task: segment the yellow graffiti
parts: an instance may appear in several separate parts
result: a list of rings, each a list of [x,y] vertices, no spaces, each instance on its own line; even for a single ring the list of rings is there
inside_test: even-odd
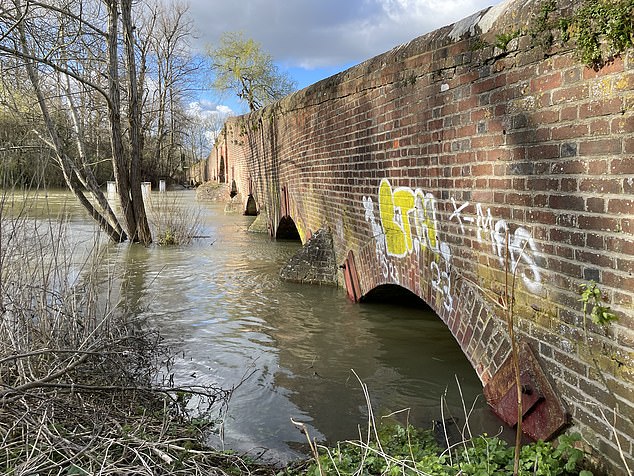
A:
[[[379,189],[379,210],[384,233],[387,251],[389,255],[396,256],[404,256],[413,249],[411,226],[409,220],[409,214],[415,209],[415,195],[411,189],[407,188],[399,188],[392,192],[391,186],[388,180],[382,179]]]
[[[436,226],[436,206],[434,196],[429,193],[425,194],[419,188],[415,191],[407,187],[400,187],[393,190],[388,179],[382,179],[379,189],[379,211],[384,234],[387,254],[392,256],[403,257],[412,252],[416,246],[423,250],[429,247],[436,252],[439,248]],[[413,232],[409,214],[413,214],[415,229],[415,236]]]

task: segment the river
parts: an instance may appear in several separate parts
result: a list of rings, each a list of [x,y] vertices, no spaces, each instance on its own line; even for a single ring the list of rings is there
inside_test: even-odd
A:
[[[272,241],[268,236],[246,231],[254,218],[226,212],[223,203],[196,203],[194,192],[168,192],[200,213],[201,237],[188,246],[172,247],[129,245],[108,245],[107,260],[123,281],[123,302],[157,329],[179,353],[173,369],[176,381],[197,384],[216,384],[226,388],[237,386],[213,443],[239,451],[264,452],[264,457],[283,461],[297,457],[305,451],[305,438],[291,422],[291,418],[306,423],[311,437],[330,442],[358,437],[358,426],[366,427],[368,411],[360,380],[367,386],[375,418],[405,409],[396,418],[427,428],[433,420],[452,414],[465,423],[463,405],[475,407],[469,420],[473,431],[497,432],[499,425],[486,407],[478,378],[445,325],[428,309],[387,304],[352,304],[341,288],[293,284],[279,280],[279,268],[300,248],[300,243]],[[70,219],[71,235],[79,242],[90,235],[95,226],[67,193],[49,192],[43,205],[29,214],[58,214],[62,208]],[[441,415],[441,400],[446,402]]]

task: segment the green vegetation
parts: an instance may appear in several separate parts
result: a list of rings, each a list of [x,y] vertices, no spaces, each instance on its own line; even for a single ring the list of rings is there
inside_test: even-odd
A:
[[[557,11],[557,2],[554,0],[546,0],[541,6],[539,11],[533,20],[529,29],[529,33],[533,40],[533,45],[547,49],[553,44],[553,31],[557,26],[555,20],[551,18],[553,13]]]
[[[497,437],[482,436],[456,443],[448,450],[443,450],[436,441],[432,431],[417,430],[411,426],[385,425],[375,433],[376,437],[370,441],[349,441],[332,448],[322,448],[318,460],[281,471],[280,475],[293,476],[305,474],[311,476],[334,475],[419,475],[452,476],[459,474],[466,476],[480,476],[507,475],[513,472],[514,449]],[[523,446],[520,457],[520,475],[534,475],[565,476],[569,475],[592,476],[591,472],[578,468],[585,454],[575,446],[581,438],[577,435],[559,437],[557,444],[538,442]]]
[[[274,102],[293,92],[296,88],[295,82],[274,64],[272,56],[262,50],[261,45],[252,39],[246,38],[239,32],[227,32],[222,35],[219,47],[209,49],[208,53],[211,58],[215,75],[213,86],[218,91],[233,91],[244,102],[248,105],[250,112]]]
[[[561,20],[560,25],[564,41],[572,39],[576,42],[578,55],[585,64],[596,68],[600,67],[615,56],[634,46],[634,0],[584,0],[580,8],[569,18]]]
[[[521,32],[519,29],[511,32],[496,35],[495,46],[500,49],[506,51],[509,42],[516,38],[520,36]]]
[[[601,68],[604,64],[634,46],[634,0],[583,0],[577,8],[568,16],[557,15],[558,8],[556,0],[549,0],[544,2],[533,20],[529,29],[529,33],[533,39],[533,44],[547,49],[553,44],[555,31],[559,31],[562,42],[566,43],[572,41],[576,46],[576,54],[583,63],[595,69]]]
[[[579,284],[581,297],[579,301],[583,303],[583,309],[584,317],[590,317],[595,324],[605,326],[619,319],[613,312],[612,314],[610,307],[604,305],[605,297],[595,281],[590,281],[586,283]]]

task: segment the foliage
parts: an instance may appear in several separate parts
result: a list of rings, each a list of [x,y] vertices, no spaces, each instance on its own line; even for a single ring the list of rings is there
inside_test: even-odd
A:
[[[584,316],[589,316],[595,324],[604,326],[609,324],[613,321],[618,320],[618,317],[612,312],[610,307],[604,305],[605,299],[604,295],[598,286],[594,281],[590,281],[586,283],[579,284],[581,297],[579,301],[583,303],[583,308]]]
[[[209,50],[216,76],[213,84],[214,88],[220,91],[233,90],[242,101],[246,102],[250,110],[253,111],[282,98],[295,90],[295,83],[288,75],[280,71],[273,61],[272,56],[261,50],[261,45],[252,39],[247,39],[241,32],[227,32],[221,37],[219,47]]]
[[[634,45],[634,0],[584,0],[581,6],[572,17],[561,22],[564,41],[572,38],[576,41],[579,58],[586,64],[595,68],[601,67],[605,62]],[[602,47],[605,42],[607,50]]]
[[[500,49],[506,51],[509,42],[516,38],[520,36],[521,33],[519,29],[511,32],[498,34],[496,37],[495,46]]]
[[[170,246],[171,245],[185,245],[190,243],[198,233],[200,228],[200,209],[191,206],[187,206],[177,195],[161,192],[158,194],[152,195],[148,201],[149,217],[150,224],[152,225],[156,243],[160,245]]]
[[[552,31],[556,26],[555,21],[551,18],[553,13],[557,10],[557,2],[554,0],[547,0],[541,4],[540,9],[532,21],[529,31],[535,45],[547,49],[552,45],[553,39]]]
[[[604,64],[628,49],[634,47],[634,0],[583,0],[570,16],[562,16],[557,20],[553,14],[557,11],[557,0],[548,0],[543,2],[540,9],[533,20],[529,31],[536,46],[547,48],[551,46],[554,40],[553,31],[559,30],[563,42],[575,41],[577,55],[583,63],[595,69],[601,68]]]
[[[308,466],[299,466],[285,469],[280,475],[291,476],[306,474],[310,476],[331,475],[419,475],[452,476],[458,474],[466,476],[487,476],[512,474],[513,468],[514,449],[501,439],[484,435],[455,445],[451,450],[443,450],[437,444],[431,431],[417,430],[411,426],[385,425],[377,431],[378,439],[370,441],[349,441],[332,448],[322,448],[318,463],[314,462]],[[561,436],[556,444],[540,442],[522,446],[519,475],[566,476],[574,475],[593,476],[589,471],[579,471],[578,467],[585,453],[574,446],[580,440],[579,435]]]

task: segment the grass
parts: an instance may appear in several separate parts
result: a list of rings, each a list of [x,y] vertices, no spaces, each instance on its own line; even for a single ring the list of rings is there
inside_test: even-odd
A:
[[[200,208],[188,204],[178,195],[165,193],[151,194],[147,200],[149,215],[149,221],[153,231],[154,240],[157,244],[166,246],[175,245],[186,245],[191,243],[193,239],[199,235],[201,226],[201,222],[200,218],[201,212]]]
[[[361,382],[370,415],[364,432],[360,430],[359,439],[338,443],[332,447],[325,447],[312,440],[301,423],[296,423],[305,433],[314,458],[285,469],[278,474],[286,476],[297,476],[301,475],[318,476],[332,475],[343,476],[369,475],[454,476],[499,476],[513,474],[515,463],[515,448],[496,436],[472,436],[468,423],[470,413],[464,405],[466,423],[462,428],[457,441],[451,441],[445,424],[424,430],[415,428],[408,424],[399,425],[388,419],[386,423],[377,425],[371,406],[367,387]],[[519,461],[519,474],[523,476],[573,476],[591,476],[592,472],[582,469],[580,465],[585,455],[577,446],[580,435],[561,436],[556,443],[538,442],[522,446]]]

